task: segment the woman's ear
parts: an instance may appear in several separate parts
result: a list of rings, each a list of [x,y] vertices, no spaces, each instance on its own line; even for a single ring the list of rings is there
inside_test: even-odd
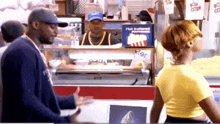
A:
[[[189,43],[188,41],[186,45],[188,45],[186,46],[190,48],[193,47],[193,42],[191,41]]]

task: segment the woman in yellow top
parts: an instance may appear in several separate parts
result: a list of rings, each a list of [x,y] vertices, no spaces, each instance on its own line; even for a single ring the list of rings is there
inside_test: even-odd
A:
[[[202,49],[202,45],[203,43],[202,38],[202,34],[198,27],[191,21],[185,20],[169,26],[163,34],[161,42],[163,46],[166,50],[171,52],[174,59],[174,61],[172,65],[164,67],[159,73],[156,82],[156,91],[153,106],[151,112],[150,123],[157,123],[162,109],[165,103],[166,108],[167,116],[165,123],[207,123],[207,116],[215,123],[220,123],[220,111],[217,105],[214,100],[213,95],[211,91],[208,83],[202,75],[194,71],[194,70],[190,65],[194,54]]]

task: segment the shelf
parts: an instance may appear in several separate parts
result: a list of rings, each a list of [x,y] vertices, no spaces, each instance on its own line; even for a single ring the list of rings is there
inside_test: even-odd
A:
[[[104,22],[118,22],[122,23],[129,22],[129,20],[121,20],[109,19],[105,19]],[[85,20],[85,22],[88,22],[88,20]]]
[[[105,28],[102,30],[109,31],[122,31],[122,29],[115,29]]]
[[[125,48],[123,47],[121,48],[120,46],[120,49],[117,45],[107,46],[88,46],[90,45],[86,46],[82,46],[74,47],[65,46],[55,47],[51,46],[47,45],[49,46],[44,46],[45,51],[46,50],[50,49],[59,50],[65,49],[63,50],[120,50],[118,51],[125,50],[151,50],[155,48],[153,47],[139,47],[127,48],[129,47]]]
[[[66,2],[66,0],[55,0],[55,2]]]
[[[114,4],[108,4],[108,6],[118,6],[118,4],[116,3],[112,3]]]

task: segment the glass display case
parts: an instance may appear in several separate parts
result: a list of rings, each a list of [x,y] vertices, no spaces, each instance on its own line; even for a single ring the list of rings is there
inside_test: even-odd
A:
[[[50,69],[51,67],[52,77],[54,85],[150,85],[154,83],[154,72],[155,68],[154,63],[154,48],[123,48],[119,45],[105,46],[84,46],[72,47],[62,46],[56,47],[49,45],[44,47],[45,54],[48,60],[49,65]],[[48,52],[52,53],[49,56]]]

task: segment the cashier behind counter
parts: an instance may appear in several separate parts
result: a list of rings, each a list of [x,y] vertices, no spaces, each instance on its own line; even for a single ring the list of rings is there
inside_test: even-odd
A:
[[[101,12],[95,11],[93,11],[88,14],[89,27],[90,31],[89,32],[84,34],[80,41],[80,45],[98,45],[96,46],[103,45],[111,45],[119,43],[121,43],[120,40],[115,37],[112,34],[105,31],[103,29],[104,24],[103,19],[103,14]]]

